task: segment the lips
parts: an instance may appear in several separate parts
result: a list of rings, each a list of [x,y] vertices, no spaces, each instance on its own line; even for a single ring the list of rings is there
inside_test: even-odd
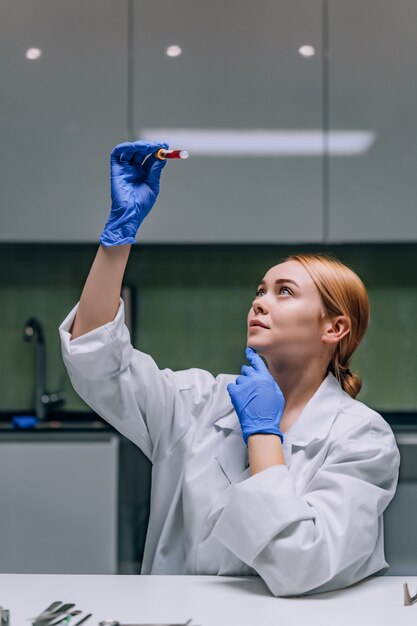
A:
[[[258,320],[252,320],[249,325],[251,327],[257,326],[268,329],[268,327],[260,321]]]

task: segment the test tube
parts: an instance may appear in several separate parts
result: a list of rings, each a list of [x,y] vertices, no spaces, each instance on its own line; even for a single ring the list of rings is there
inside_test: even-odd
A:
[[[184,150],[166,150],[162,148],[155,153],[155,157],[161,160],[172,159],[186,159],[190,156],[189,155],[188,151]]]

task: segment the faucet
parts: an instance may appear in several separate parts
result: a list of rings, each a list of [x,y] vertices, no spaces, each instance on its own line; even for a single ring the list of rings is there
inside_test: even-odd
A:
[[[53,406],[57,406],[63,403],[66,399],[66,394],[62,391],[58,391],[50,394],[46,392],[45,387],[46,357],[44,332],[41,324],[36,318],[32,317],[25,322],[23,339],[28,342],[32,342],[36,337],[35,370],[35,414],[39,420],[46,420],[48,409]]]

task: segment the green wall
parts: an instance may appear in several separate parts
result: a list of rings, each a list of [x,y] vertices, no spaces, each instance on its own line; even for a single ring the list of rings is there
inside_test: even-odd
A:
[[[371,244],[319,246],[315,245],[144,245],[140,243],[133,247],[124,281],[136,288],[136,347],[152,355],[160,368],[185,369],[189,367],[205,368],[216,374],[220,372],[239,373],[241,365],[245,363],[246,317],[258,283],[268,268],[290,253],[313,251],[333,254],[356,270],[367,286],[371,302],[371,323],[366,337],[357,351],[352,368],[363,377],[364,385],[358,398],[379,410],[417,410],[417,244]],[[34,368],[34,345],[23,342],[23,325],[29,317],[36,316],[44,326],[47,345],[47,390],[54,391],[62,386],[69,395],[64,410],[89,410],[72,389],[62,364],[57,327],[77,301],[97,249],[97,244],[1,244],[0,249],[0,344],[1,348],[0,379],[0,411],[27,411],[33,406]]]

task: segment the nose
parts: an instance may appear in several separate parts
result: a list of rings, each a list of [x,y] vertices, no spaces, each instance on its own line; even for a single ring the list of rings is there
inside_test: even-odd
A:
[[[256,297],[253,301],[252,306],[255,313],[263,313],[267,312],[268,309],[266,301],[264,296],[262,299],[260,297]]]

